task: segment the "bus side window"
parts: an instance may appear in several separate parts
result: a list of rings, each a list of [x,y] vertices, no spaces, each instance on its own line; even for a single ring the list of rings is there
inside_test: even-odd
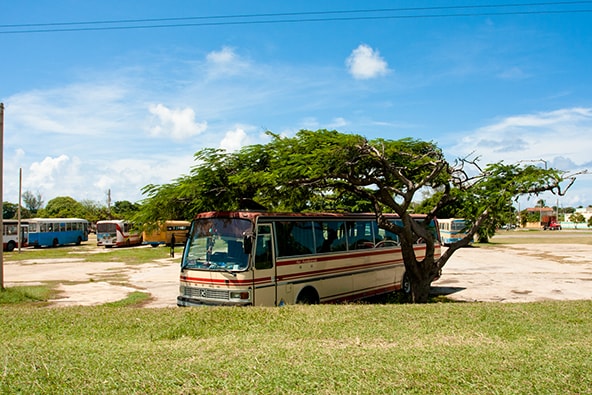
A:
[[[282,257],[291,256],[312,254],[315,250],[314,245],[314,239],[312,223],[311,221],[279,221],[274,224],[277,232],[278,252],[278,256]]]
[[[255,269],[269,269],[273,267],[272,252],[270,226],[259,226],[258,229],[254,262]]]

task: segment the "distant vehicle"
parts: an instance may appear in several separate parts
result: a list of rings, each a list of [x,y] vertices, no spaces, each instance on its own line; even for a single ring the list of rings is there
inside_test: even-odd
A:
[[[464,238],[467,234],[467,225],[465,219],[461,218],[449,218],[447,219],[438,219],[439,228],[442,244],[446,246],[454,243]]]
[[[13,251],[14,249],[18,247],[19,237],[19,233],[17,232],[18,224],[18,220],[3,220],[3,250],[9,252]],[[28,244],[28,224],[21,220],[21,231],[20,233],[21,247],[26,247]]]
[[[103,220],[96,223],[97,246],[105,246],[106,248],[138,245],[142,243],[142,236],[139,230],[134,229],[134,226],[128,222],[123,220]]]
[[[142,236],[143,240],[143,244],[147,244],[153,247],[157,247],[162,244],[170,246],[173,235],[174,235],[175,245],[184,245],[192,222],[179,220],[167,220],[162,223],[155,229],[151,231],[144,231]]]
[[[33,218],[26,220],[28,227],[29,246],[40,247],[56,247],[61,245],[72,244],[80,245],[84,241],[88,241],[88,233],[89,221],[78,218]]]
[[[543,228],[543,230],[561,230],[561,226],[557,220],[557,216],[544,216],[541,221],[541,225]]]

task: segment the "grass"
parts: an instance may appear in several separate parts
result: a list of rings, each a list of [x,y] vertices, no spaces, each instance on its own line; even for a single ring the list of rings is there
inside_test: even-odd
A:
[[[133,292],[125,300],[94,307],[39,308],[52,292],[49,286],[9,288],[0,293],[0,393],[69,394],[73,393],[260,394],[398,394],[577,394],[592,393],[592,301],[550,302],[514,304],[491,303],[371,304],[288,306],[277,308],[181,308],[153,309],[138,308],[150,297],[146,293]],[[107,257],[132,264],[168,256],[168,248],[139,248],[117,249],[98,254],[71,253],[81,246],[23,252],[19,255],[51,253],[54,258],[77,256],[91,259]],[[529,243],[535,233],[509,239]],[[570,242],[587,243],[578,233]],[[492,242],[499,244],[501,239],[496,236]]]
[[[575,244],[592,245],[592,231],[588,230],[572,230],[550,231],[535,230],[525,231],[520,230],[516,231],[500,231],[491,239],[489,245],[494,246],[509,244]],[[481,246],[487,246],[487,244],[475,244]]]
[[[123,262],[127,264],[140,264],[160,259],[164,259],[169,257],[170,249],[163,247],[154,248],[148,247],[135,247],[113,248],[109,249],[103,248],[97,248],[94,244],[84,243],[79,246],[64,246],[55,248],[23,249],[20,253],[16,250],[12,252],[4,252],[4,260],[8,262],[31,261],[45,259],[81,259],[88,262]],[[180,259],[182,252],[182,247],[177,246],[175,250],[175,256]]]
[[[57,294],[50,286],[42,285],[44,286],[26,286],[6,288],[0,291],[0,306],[10,304],[10,305],[34,302],[45,302]]]
[[[112,306],[35,309],[18,306],[0,307],[0,393],[67,394],[71,393],[264,394],[364,394],[387,393],[426,394],[471,394],[590,393],[592,389],[592,301],[518,304],[501,304],[349,305],[291,306],[279,308],[138,309]]]

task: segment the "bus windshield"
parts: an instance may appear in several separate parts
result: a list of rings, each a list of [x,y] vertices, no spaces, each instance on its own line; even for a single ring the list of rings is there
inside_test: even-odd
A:
[[[190,238],[186,247],[182,264],[183,268],[197,269],[215,271],[237,271],[246,270],[248,262],[248,256],[244,251],[243,245],[245,232],[252,232],[252,225],[250,221],[236,218],[224,219],[198,219],[193,222]]]

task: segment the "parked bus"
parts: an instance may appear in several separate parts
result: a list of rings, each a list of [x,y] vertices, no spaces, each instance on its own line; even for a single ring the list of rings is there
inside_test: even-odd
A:
[[[192,222],[179,220],[168,220],[159,224],[155,229],[149,230],[145,230],[142,235],[143,240],[143,244],[148,244],[153,247],[157,247],[162,244],[169,246],[171,245],[171,241],[174,235],[175,245],[184,245]]]
[[[40,247],[56,247],[61,245],[72,244],[80,245],[84,241],[88,241],[88,228],[89,224],[86,220],[78,218],[34,218],[27,219],[29,234],[29,246]]]
[[[465,220],[461,218],[450,218],[448,219],[438,219],[438,221],[442,243],[444,245],[449,245],[462,239],[467,235],[467,224]]]
[[[211,212],[199,214],[194,219],[182,259],[180,277],[180,293],[177,299],[178,306],[221,305],[239,305],[276,306],[298,303],[331,303],[355,300],[408,288],[402,254],[397,235],[379,228],[374,214],[279,214],[259,212]],[[432,227],[436,243],[436,258],[440,255],[438,228],[434,220]],[[425,256],[425,244],[418,244],[414,247],[419,260]],[[392,221],[401,221],[393,214]]]
[[[9,252],[13,251],[14,249],[18,247],[19,239],[19,232],[17,232],[18,224],[18,220],[8,220],[4,219],[3,222],[3,250]],[[21,220],[21,229],[20,233],[21,247],[27,247],[28,243],[28,224]]]
[[[142,243],[142,236],[139,230],[135,229],[132,223],[122,220],[102,220],[97,222],[96,226],[97,246],[105,246],[106,248],[138,245]]]

